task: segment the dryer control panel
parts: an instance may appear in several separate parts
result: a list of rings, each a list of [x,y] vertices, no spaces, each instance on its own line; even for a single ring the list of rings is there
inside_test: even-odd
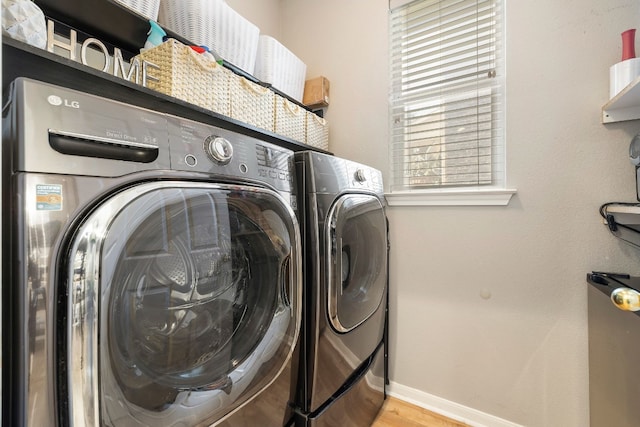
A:
[[[302,159],[310,165],[309,170],[311,174],[310,181],[314,187],[313,191],[317,193],[330,194],[337,194],[347,191],[365,191],[383,195],[383,181],[381,172],[378,170],[369,166],[348,160],[320,153],[313,152],[303,153],[296,153],[296,157]]]

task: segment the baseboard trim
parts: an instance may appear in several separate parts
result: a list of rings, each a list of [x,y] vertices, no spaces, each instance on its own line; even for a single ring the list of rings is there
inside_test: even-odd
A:
[[[447,417],[453,420],[468,424],[473,427],[524,427],[520,425],[477,410],[407,386],[393,382],[391,382],[387,390],[389,395],[399,399]]]

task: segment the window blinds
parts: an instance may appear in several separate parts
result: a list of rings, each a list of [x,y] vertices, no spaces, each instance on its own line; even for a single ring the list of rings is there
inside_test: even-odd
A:
[[[390,11],[391,77],[391,125],[392,191],[426,189],[435,187],[492,185],[504,186],[503,106],[502,91],[503,79],[501,5],[500,0],[416,0]]]

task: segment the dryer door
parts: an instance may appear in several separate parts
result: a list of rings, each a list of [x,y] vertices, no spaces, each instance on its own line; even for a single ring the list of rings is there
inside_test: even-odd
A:
[[[68,327],[68,375],[70,422],[76,426],[174,426],[208,425],[219,420],[273,382],[291,356],[300,325],[299,238],[294,213],[278,194],[269,190],[246,187],[171,182],[139,185],[116,195],[94,210],[83,223],[71,245],[69,272]]]
[[[364,194],[348,194],[340,197],[335,203],[329,213],[327,224],[327,254],[328,302],[329,318],[332,325],[338,332],[348,332],[367,320],[378,308],[382,302],[386,291],[387,269],[387,226],[383,205],[377,197]]]

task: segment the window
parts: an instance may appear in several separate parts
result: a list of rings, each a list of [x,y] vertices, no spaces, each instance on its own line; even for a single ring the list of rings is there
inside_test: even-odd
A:
[[[391,195],[410,192],[425,193],[457,192],[478,193],[505,189],[504,110],[503,90],[504,82],[503,50],[502,0],[415,0],[411,2],[391,0],[390,24],[391,74]],[[394,7],[394,1],[405,4]]]

